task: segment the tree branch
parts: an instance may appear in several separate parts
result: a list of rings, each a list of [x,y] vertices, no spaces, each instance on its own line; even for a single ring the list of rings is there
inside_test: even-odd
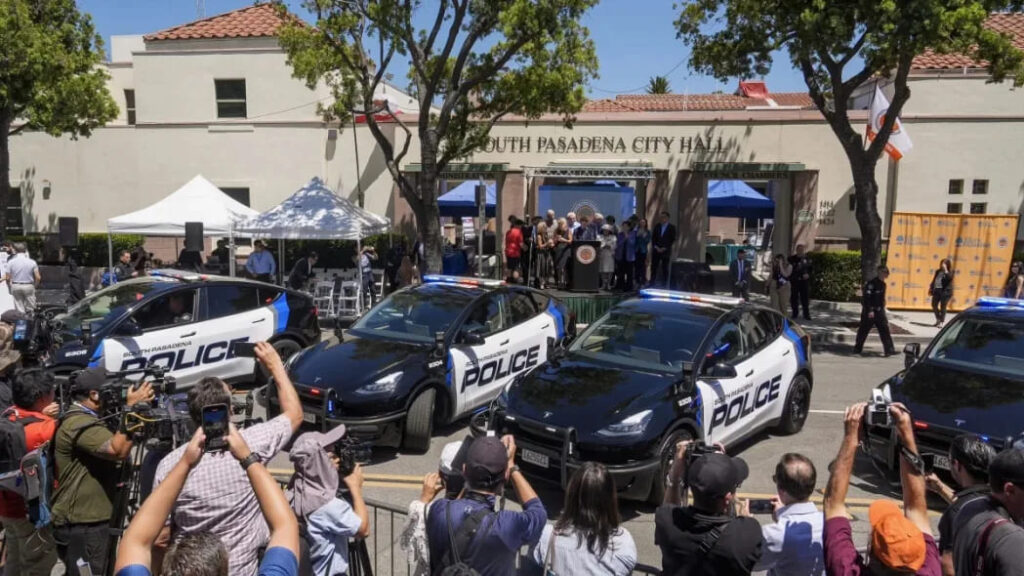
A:
[[[462,83],[453,94],[446,95],[441,111],[438,128],[439,132],[443,134],[447,128],[454,107],[459,100],[466,97],[471,90],[502,69],[521,48],[528,42],[527,38],[522,38],[512,45],[492,66],[484,67],[478,70],[476,75]],[[453,69],[453,78],[456,73]]]
[[[423,48],[428,53],[433,52],[433,46],[442,25],[444,21],[444,17],[447,12],[448,0],[441,0],[440,5],[437,12],[437,16],[425,43]]]
[[[468,9],[468,2],[460,3],[455,0],[453,21],[449,28],[449,33],[442,52],[435,57],[435,67],[428,78],[425,78],[427,92],[429,96],[428,101],[432,102],[445,69],[446,63],[450,57]],[[472,49],[472,44],[467,37],[467,41],[463,43],[462,51],[466,50],[468,44]]]
[[[866,42],[867,36],[867,32],[866,30],[855,43],[848,53],[839,61],[839,66],[844,67],[857,55]]]
[[[866,66],[862,70],[847,80],[842,85],[844,90],[848,95],[850,93],[869,79],[874,75],[874,70]]]
[[[497,113],[490,119],[486,122],[486,129],[482,132],[487,133],[504,117],[513,111],[520,101],[517,99],[507,105],[504,109]],[[438,162],[439,170],[443,170],[451,161],[474,151],[472,150],[466,150],[463,147],[456,152],[447,149]]]

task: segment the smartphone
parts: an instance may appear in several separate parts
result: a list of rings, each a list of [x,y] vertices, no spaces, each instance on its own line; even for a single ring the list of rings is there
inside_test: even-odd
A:
[[[772,500],[768,499],[751,499],[749,502],[749,509],[752,514],[771,514],[774,510],[774,506]]]
[[[936,454],[926,454],[921,454],[921,458],[924,464],[924,474],[931,474],[933,471],[936,458]]]
[[[231,350],[231,357],[255,358],[255,343],[245,342],[233,342]]]
[[[204,406],[202,410],[202,427],[206,437],[205,446],[205,451],[221,451],[227,448],[227,443],[226,438],[229,428],[230,410],[228,405],[223,403]]]

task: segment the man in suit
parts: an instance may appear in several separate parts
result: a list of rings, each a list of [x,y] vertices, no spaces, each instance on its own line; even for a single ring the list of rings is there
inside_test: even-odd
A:
[[[670,283],[669,274],[672,248],[676,238],[676,229],[670,222],[670,213],[665,211],[660,214],[660,221],[654,228],[652,232],[652,246],[653,250],[651,254],[652,262],[652,285],[668,287]]]
[[[745,300],[749,300],[750,296],[749,291],[749,287],[752,275],[751,264],[746,259],[746,250],[740,249],[735,260],[730,263],[729,268],[732,285],[732,295],[735,297],[741,297]]]

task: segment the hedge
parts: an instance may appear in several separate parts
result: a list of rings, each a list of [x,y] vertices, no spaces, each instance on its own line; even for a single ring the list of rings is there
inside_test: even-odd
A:
[[[78,247],[81,257],[82,266],[104,267],[108,266],[108,235],[101,233],[80,233]],[[50,264],[60,264],[59,256],[56,250],[56,243],[47,241],[51,236],[55,241],[56,235],[45,235],[37,234],[25,236],[9,236],[7,239],[13,242],[25,242],[32,257],[41,263]],[[144,235],[128,234],[113,234],[112,239],[115,261],[120,250],[130,250],[143,243],[145,239]]]
[[[811,277],[810,288],[811,298],[818,300],[847,302],[855,300],[861,284],[861,251],[839,251],[837,252],[811,252],[807,254],[811,261],[813,270]]]

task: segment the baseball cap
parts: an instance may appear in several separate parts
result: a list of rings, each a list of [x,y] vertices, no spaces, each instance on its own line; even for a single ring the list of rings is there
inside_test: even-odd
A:
[[[504,476],[508,463],[508,453],[506,448],[499,438],[492,436],[484,436],[474,440],[466,454],[465,471],[465,479],[476,484],[491,485]]]
[[[340,424],[326,433],[316,432],[306,432],[297,438],[295,444],[304,443],[302,444],[313,445],[318,448],[327,448],[335,444],[345,436],[346,428],[344,424]]]
[[[1024,486],[1024,452],[1016,448],[1012,448],[998,453],[989,465],[989,477],[993,486],[998,486],[1001,493],[1002,491],[1002,485],[1008,482]]]
[[[871,527],[871,554],[892,570],[915,572],[923,566],[926,558],[926,544],[921,530],[912,521],[908,520],[895,502],[890,500],[880,500],[872,503],[869,509],[869,520]]]
[[[736,490],[739,486],[749,476],[749,468],[744,460],[719,453],[712,453],[701,456],[691,463],[687,471],[687,483],[694,493],[706,497],[722,497]]]
[[[461,474],[461,469],[456,469],[457,460],[460,450],[462,450],[464,442],[460,441],[448,442],[444,447],[439,462],[439,469],[440,473],[446,476],[454,474]]]
[[[86,392],[94,390],[99,390],[107,380],[106,371],[103,367],[92,367],[78,371],[75,375],[73,389],[79,392]]]

